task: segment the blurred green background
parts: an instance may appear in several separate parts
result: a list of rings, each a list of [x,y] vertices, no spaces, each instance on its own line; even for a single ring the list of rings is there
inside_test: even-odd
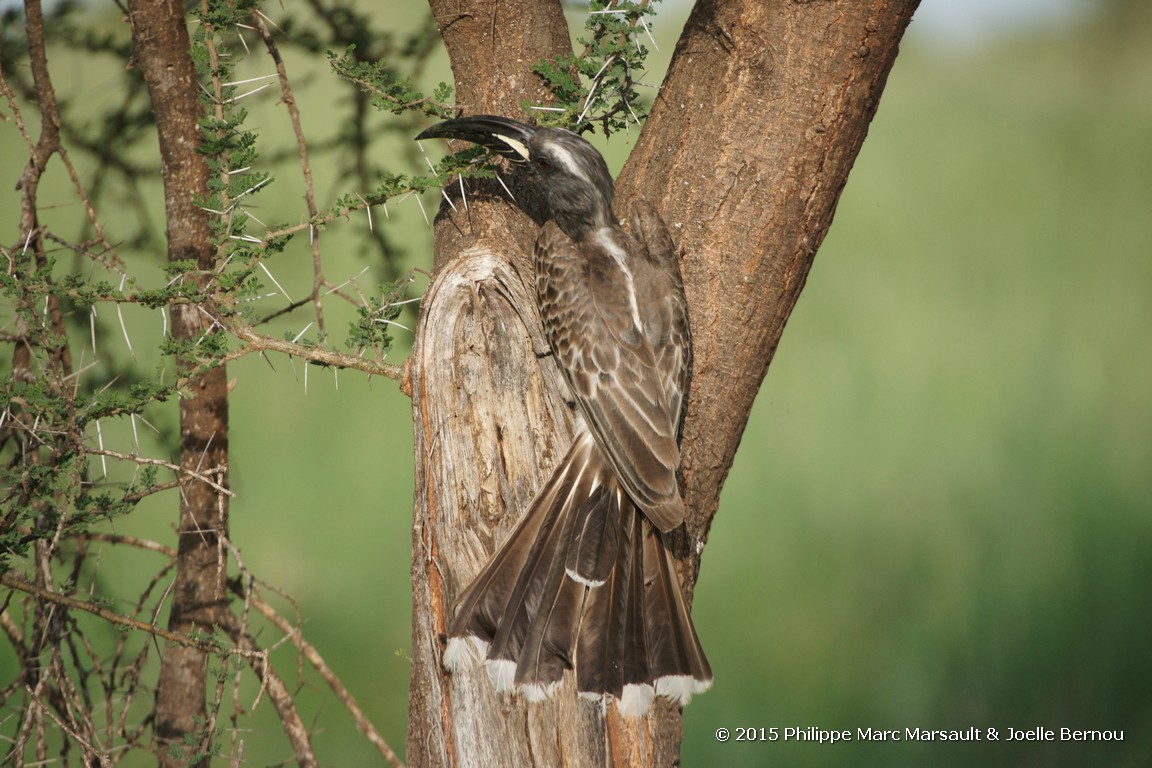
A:
[[[685,709],[684,765],[883,765],[1144,766],[1152,764],[1152,293],[1152,15],[1138,1],[1075,3],[1052,24],[1023,15],[994,34],[948,36],[945,24],[914,21],[837,214],[759,397],[710,534],[695,600],[696,623],[715,670],[716,686]],[[256,357],[232,365],[232,535],[251,571],[295,597],[308,636],[346,682],[391,745],[403,749],[408,676],[411,431],[407,400],[391,382],[312,369],[274,357],[275,371]],[[1123,729],[1119,743],[717,743],[716,728],[900,729],[1035,728]],[[283,646],[272,657],[288,670],[325,765],[366,765],[380,762],[315,675],[294,676],[295,653]],[[375,218],[418,266],[430,263],[431,233],[412,199]],[[300,102],[306,130],[313,139],[329,135],[325,62],[288,57],[289,73],[314,85]],[[9,121],[0,150],[0,241],[16,240],[14,181],[23,162],[22,144]],[[272,764],[290,755],[266,704],[243,726],[247,762]],[[114,101],[99,85],[115,78],[55,51],[57,86],[65,94]],[[273,222],[303,217],[300,191],[289,162],[259,204]],[[154,499],[114,529],[171,542],[173,499]],[[297,242],[273,267],[294,299],[311,285],[306,242]],[[249,127],[291,142],[283,112],[271,90],[249,104]],[[324,235],[331,275],[356,274],[366,262],[336,226]],[[142,555],[109,549],[100,566],[107,582],[138,577]],[[151,366],[160,323],[143,312],[129,320],[142,364]],[[671,3],[657,20],[658,60],[668,58],[686,9]],[[322,205],[349,190],[321,166],[317,170]],[[614,170],[621,166],[631,141],[622,135],[605,146]],[[103,439],[125,450],[131,440],[124,426],[107,425]],[[125,236],[134,214],[109,213],[113,235]],[[405,3],[394,24],[413,24],[423,5]],[[7,647],[0,651],[0,680],[10,680],[14,662]],[[394,144],[398,171],[413,161],[411,147]],[[425,80],[446,78],[443,55]],[[948,0],[925,0],[924,15]]]

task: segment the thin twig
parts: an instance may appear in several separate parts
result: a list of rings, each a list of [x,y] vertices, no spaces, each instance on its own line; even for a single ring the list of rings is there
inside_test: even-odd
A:
[[[361,709],[353,696],[315,648],[305,640],[299,630],[278,613],[273,607],[256,597],[248,594],[237,584],[233,586],[234,593],[251,601],[251,605],[283,632],[320,674],[353,717],[357,727],[376,748],[388,763],[395,768],[403,768],[403,764],[397,754],[393,751]]]
[[[87,612],[113,624],[139,630],[184,647],[197,649],[205,653],[228,654],[232,653],[243,656],[251,656],[249,652],[242,649],[230,649],[221,647],[172,632],[159,626],[116,613],[101,606],[40,587],[17,576],[10,572],[0,574],[0,584],[25,593],[37,598],[69,609]]]
[[[398,381],[402,381],[404,377],[404,366],[376,360],[366,359],[318,347],[303,345],[286,340],[259,334],[247,327],[238,327],[230,330],[236,337],[247,343],[248,347],[225,356],[226,361],[254,352],[274,351],[301,358],[307,363],[315,363],[357,370],[373,375],[378,375]]]
[[[282,99],[288,110],[296,139],[305,186],[305,197],[310,220],[317,218],[319,214],[315,198],[313,179],[306,138],[302,127],[298,105],[294,97],[283,60],[265,21],[266,17],[258,8],[253,8],[250,14],[254,27],[260,35],[275,65],[282,93]],[[325,328],[323,307],[320,295],[320,289],[324,282],[320,252],[319,237],[314,234],[310,239],[313,264],[313,286],[311,296],[314,306],[319,330],[323,335]]]
[[[108,449],[95,449],[89,448],[87,452],[97,455],[110,457],[140,464],[159,466],[167,468],[179,473],[185,474],[208,485],[219,493],[231,497],[236,496],[233,492],[210,478],[207,474],[196,471],[162,460],[134,454],[128,454]],[[207,470],[208,473],[223,473],[226,467],[214,467]]]

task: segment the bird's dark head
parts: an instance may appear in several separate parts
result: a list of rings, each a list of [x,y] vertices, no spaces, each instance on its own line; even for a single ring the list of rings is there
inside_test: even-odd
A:
[[[556,128],[538,128],[499,116],[478,115],[441,122],[422,132],[416,139],[441,138],[459,139],[479,144],[528,167],[537,177],[538,187],[547,205],[549,217],[554,220],[566,234],[575,239],[614,222],[612,210],[613,182],[603,157],[589,142],[572,132]]]

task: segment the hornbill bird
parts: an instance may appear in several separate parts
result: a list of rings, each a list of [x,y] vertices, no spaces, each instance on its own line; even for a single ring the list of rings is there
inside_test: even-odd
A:
[[[687,395],[691,350],[687,308],[673,240],[656,210],[643,202],[635,206],[629,234],[613,214],[613,181],[603,157],[588,141],[567,130],[529,126],[503,117],[480,115],[441,122],[415,137],[458,139],[480,144],[528,168],[535,206],[546,219],[535,242],[535,291],[546,337],[578,407],[573,444],[524,517],[459,600],[442,662],[452,672],[482,657],[497,691],[521,691],[530,702],[549,697],[560,683],[565,669],[574,669],[579,692],[587,697],[615,696],[624,715],[642,716],[658,694],[682,705],[711,685],[712,673],[695,631],[665,536],[683,522],[685,510],[678,483],[680,429]]]

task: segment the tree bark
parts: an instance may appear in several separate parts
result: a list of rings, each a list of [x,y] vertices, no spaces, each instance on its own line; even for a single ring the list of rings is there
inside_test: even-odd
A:
[[[168,260],[194,260],[203,276],[214,270],[215,248],[206,213],[196,204],[195,197],[207,197],[208,168],[197,151],[202,142],[198,119],[201,112],[183,5],[179,0],[129,0],[135,58],[146,79],[155,117],[163,166]],[[172,592],[168,629],[176,633],[211,632],[226,601],[226,565],[222,542],[227,533],[227,496],[182,471],[180,481],[177,570]],[[164,649],[157,688],[155,721],[160,766],[206,765],[210,738],[206,708],[207,655],[195,648],[171,646]],[[192,380],[180,402],[180,464],[183,469],[207,475],[225,488],[228,440],[227,379],[222,365]],[[170,306],[172,335],[179,340],[194,340],[206,331],[207,323],[195,305],[185,303]]]
[[[616,185],[622,205],[643,196],[661,211],[683,253],[681,267],[690,308],[694,346],[692,389],[684,430],[682,464],[692,558],[695,563],[717,509],[719,496],[755,397],[835,211],[836,205],[876,110],[901,39],[919,0],[864,0],[848,3],[799,0],[789,3],[699,1],[686,24],[654,108]]]
[[[762,0],[700,0],[685,27],[651,116],[618,183],[618,214],[626,215],[630,201],[645,197],[661,210],[679,244],[693,331],[695,362],[683,447],[683,480],[689,517],[676,542],[686,586],[693,585],[721,489],[755,397],[864,137],[917,0],[767,3]],[[469,189],[467,209],[454,189],[455,210],[442,210],[436,226],[437,277],[425,297],[411,367],[416,456],[413,587],[413,665],[407,753],[411,766],[500,765],[533,766],[676,765],[682,733],[681,715],[661,699],[649,717],[634,722],[577,697],[570,682],[549,702],[535,706],[493,695],[483,670],[447,677],[440,666],[443,634],[456,598],[513,525],[568,446],[570,413],[555,395],[556,369],[551,357],[536,357],[544,348],[531,289],[530,251],[536,226],[508,203],[498,186],[478,184]],[[431,2],[452,59],[460,101],[469,113],[494,112],[519,117],[519,103],[545,101],[529,71],[531,64],[569,46],[557,3]]]
[[[553,395],[559,374],[550,358],[538,359],[535,353],[545,349],[535,304],[527,287],[536,224],[507,202],[497,182],[470,184],[467,206],[454,188],[457,210],[442,210],[436,224],[436,280],[426,293],[411,366],[416,462],[413,555],[414,619],[407,761],[413,766],[490,765],[597,765],[604,734],[600,720],[569,691],[539,708],[495,697],[482,669],[449,680],[441,668],[442,637],[455,600],[508,531],[566,449],[570,433],[569,414]],[[452,61],[458,101],[468,113],[519,114],[521,102],[541,103],[548,97],[529,65],[570,50],[567,25],[558,3],[535,0],[469,2],[432,0],[431,6]]]

